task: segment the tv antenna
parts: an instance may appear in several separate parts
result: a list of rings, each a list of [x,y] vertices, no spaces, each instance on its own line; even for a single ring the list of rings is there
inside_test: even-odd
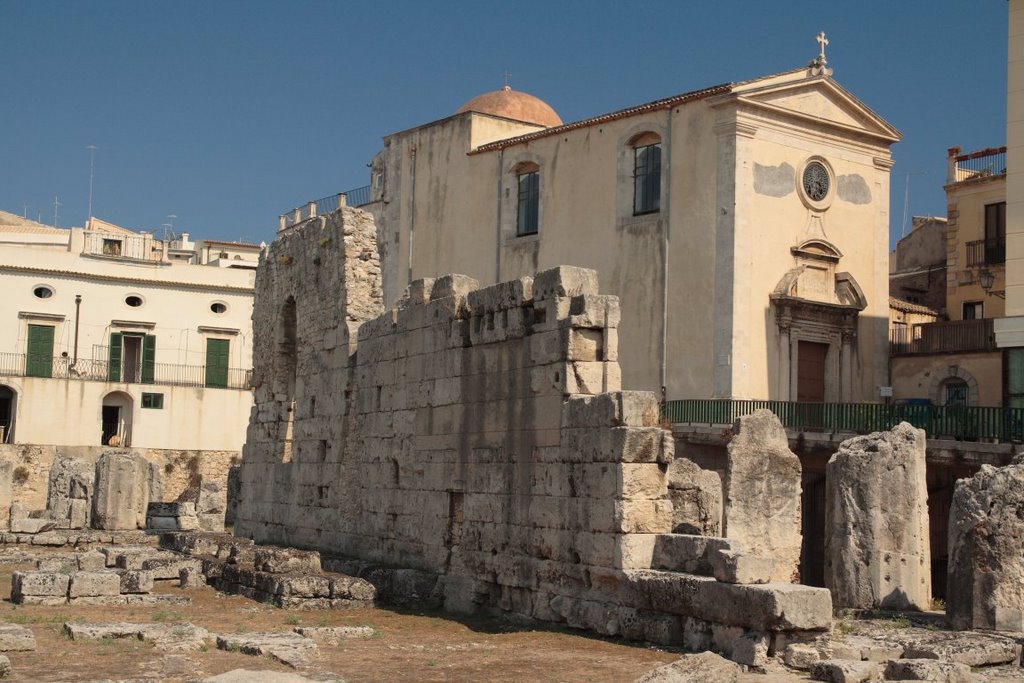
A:
[[[88,212],[87,221],[92,219],[93,188],[94,174],[94,162],[95,152],[98,148],[94,145],[90,145],[86,146],[90,153],[90,172],[89,185]]]
[[[901,229],[901,240],[906,234],[906,226],[908,217],[909,205],[909,200],[910,180],[911,176],[920,175],[926,175],[926,171],[917,171],[915,172],[908,172],[905,177],[905,190],[903,214]]]
[[[59,203],[58,198],[55,194],[54,203],[54,213],[53,226],[54,228],[58,227],[58,208],[60,205],[60,201]]]

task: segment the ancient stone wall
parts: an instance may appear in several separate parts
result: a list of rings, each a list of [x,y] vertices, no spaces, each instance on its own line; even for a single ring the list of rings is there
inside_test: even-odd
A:
[[[86,462],[93,466],[108,448],[103,446],[88,446],[72,447],[31,444],[0,444],[0,527],[4,527],[3,511],[12,503],[18,503],[28,510],[46,509],[53,466],[58,459],[70,458]],[[208,481],[221,481],[226,486],[229,467],[239,461],[241,454],[237,451],[201,451],[131,448],[130,452],[141,456],[155,465],[161,474],[163,485],[162,501],[173,501],[194,482],[201,478]]]
[[[378,565],[403,567],[438,576],[445,609],[458,611],[499,610],[633,638],[679,644],[688,630],[691,642],[708,642],[727,652],[743,636],[766,651],[773,634],[827,628],[832,615],[827,590],[769,583],[773,561],[746,555],[743,548],[723,538],[708,544],[675,533],[667,469],[675,454],[671,434],[660,427],[660,410],[653,393],[618,391],[618,298],[599,294],[596,272],[565,266],[483,288],[465,275],[415,281],[398,306],[360,324],[355,345],[350,331],[379,306],[373,225],[361,211],[346,209],[293,230],[273,244],[257,276],[254,318],[256,400],[239,476],[241,492],[234,533],[261,542],[317,549]],[[340,232],[357,247],[337,250],[330,245]],[[702,575],[680,573],[684,567],[700,568]]]

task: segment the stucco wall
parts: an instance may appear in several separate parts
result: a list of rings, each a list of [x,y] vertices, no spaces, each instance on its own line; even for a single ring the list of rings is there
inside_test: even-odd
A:
[[[141,448],[194,449],[240,451],[245,438],[245,428],[253,403],[252,392],[248,390],[67,380],[26,377],[0,377],[0,385],[9,387],[16,393],[13,438],[18,444],[50,444],[62,446],[99,446],[102,434],[102,408],[105,398],[112,392],[121,392],[131,397],[131,446]],[[142,408],[142,393],[163,394],[163,409]],[[122,419],[129,420],[122,410]]]
[[[769,294],[796,263],[790,249],[809,237],[824,237],[842,254],[836,271],[852,273],[868,301],[853,339],[850,385],[834,392],[850,400],[877,400],[877,386],[886,384],[885,350],[888,313],[888,187],[892,134],[838,94],[802,83],[800,72],[746,86],[741,97],[696,100],[668,108],[652,108],[520,141],[496,143],[480,152],[472,146],[502,133],[468,113],[385,138],[385,149],[373,163],[386,174],[385,206],[377,213],[386,304],[393,303],[411,278],[461,272],[487,283],[527,275],[562,263],[597,269],[608,292],[622,300],[624,315],[619,331],[623,350],[620,360],[625,388],[659,389],[663,356],[669,398],[720,396],[782,398],[779,338],[769,305]],[[663,151],[661,210],[655,214],[632,216],[632,139],[646,131],[660,136]],[[516,236],[516,175],[523,162],[540,167],[540,224],[537,236]],[[800,199],[796,174],[811,155],[827,159],[834,171],[834,199],[825,210],[810,211]],[[748,103],[762,97],[770,101],[771,111]],[[780,112],[801,112],[799,123]],[[754,89],[778,88],[768,96]]]
[[[948,314],[951,320],[963,320],[963,303],[969,301],[983,302],[984,318],[1003,317],[1006,303],[1002,298],[986,294],[977,278],[979,267],[968,267],[967,252],[967,242],[985,239],[985,205],[1006,201],[1006,177],[993,178],[956,183],[947,187],[949,221],[947,271],[947,302]],[[1005,266],[1000,264],[987,267],[996,276],[992,289],[1005,290]]]
[[[961,379],[967,382],[971,390],[969,401],[970,406],[1002,406],[1002,352],[947,355],[895,356],[890,361],[892,386],[895,399],[926,399],[941,406],[945,399],[941,386],[942,382],[951,378]]]

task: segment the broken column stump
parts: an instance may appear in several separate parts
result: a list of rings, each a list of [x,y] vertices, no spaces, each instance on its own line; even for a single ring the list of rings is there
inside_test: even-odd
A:
[[[926,472],[926,434],[922,431],[902,422],[891,430],[853,438],[843,442],[827,464],[826,476],[825,583],[832,592],[835,607],[867,609],[927,610],[931,601],[930,546],[928,523]]]
[[[760,410],[740,418],[734,423],[732,439],[728,445],[728,462],[725,479],[724,536],[740,543],[749,554],[775,559],[772,581],[793,582],[799,580],[799,563],[802,543],[801,524],[801,465],[797,456],[789,450],[786,432],[778,418],[770,410]]]
[[[957,480],[949,517],[949,555],[946,609],[951,625],[957,629],[990,629],[1008,631],[1024,631],[1024,556],[1021,551],[1024,523],[1020,513],[1024,506],[1024,459],[1018,455],[1011,465],[999,469],[985,464],[972,478]]]

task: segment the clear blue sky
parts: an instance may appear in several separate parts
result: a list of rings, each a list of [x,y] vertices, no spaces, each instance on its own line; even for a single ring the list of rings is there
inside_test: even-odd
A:
[[[449,115],[474,95],[501,87],[503,71],[511,71],[511,86],[543,98],[568,122],[720,82],[743,80],[802,66],[817,53],[814,35],[825,29],[829,38],[828,58],[836,79],[905,134],[894,150],[891,211],[894,236],[900,232],[906,175],[911,176],[910,214],[944,214],[945,148],[958,144],[967,150],[1005,144],[1006,0],[860,0],[856,2],[758,2],[754,0],[607,2],[313,2],[0,0],[0,209],[52,222],[54,195],[60,197],[59,225],[82,225],[87,213],[90,145],[96,145],[93,215],[135,229],[156,230],[176,213],[175,227],[200,238],[272,240],[278,214],[306,201],[369,183],[366,165],[380,147],[380,136]]]

